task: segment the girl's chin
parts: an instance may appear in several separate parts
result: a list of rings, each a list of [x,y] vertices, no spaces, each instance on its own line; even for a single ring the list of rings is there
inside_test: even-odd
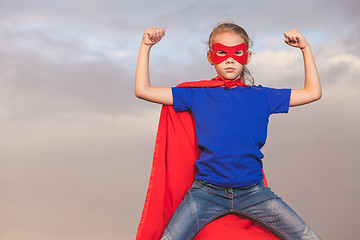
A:
[[[222,79],[227,80],[235,80],[239,78],[241,76],[220,76]]]

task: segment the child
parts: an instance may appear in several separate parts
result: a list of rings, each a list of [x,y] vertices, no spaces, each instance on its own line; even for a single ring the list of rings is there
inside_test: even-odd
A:
[[[244,81],[251,75],[246,66],[253,54],[248,50],[250,40],[244,29],[235,24],[229,23],[221,23],[214,28],[209,38],[209,50],[207,54],[209,63],[214,66],[218,76],[212,80],[213,87],[182,87],[174,88],[166,87],[160,88],[151,86],[149,76],[149,55],[151,47],[162,39],[165,34],[165,29],[150,28],[145,31],[141,44],[135,80],[135,92],[136,96],[145,100],[166,105],[172,105],[177,112],[190,111],[195,119],[197,145],[201,153],[196,163],[196,172],[194,182],[168,223],[162,235],[162,239],[193,239],[204,226],[213,220],[229,213],[239,213],[257,221],[266,226],[283,239],[321,239],[296,213],[268,188],[264,186],[261,160],[263,156],[260,150],[265,143],[269,116],[274,113],[288,112],[289,106],[303,105],[321,98],[321,86],[310,46],[304,37],[296,30],[285,32],[285,43],[302,51],[305,69],[305,78],[304,89],[276,89],[259,86],[247,86]]]

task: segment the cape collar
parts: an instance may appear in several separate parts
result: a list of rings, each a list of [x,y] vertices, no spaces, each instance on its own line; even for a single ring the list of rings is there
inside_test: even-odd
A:
[[[214,78],[210,81],[222,82],[220,83],[223,84],[224,87],[230,88],[236,86],[244,86],[248,87],[248,85],[240,81],[240,78],[238,78],[234,80],[226,80],[221,78],[221,77],[218,76]]]
[[[241,82],[239,78],[235,80],[225,80],[217,76],[211,80],[194,81],[190,82],[185,82],[178,85],[177,87],[219,87],[223,86],[227,88],[230,88],[236,86],[243,86],[248,87],[248,85]]]

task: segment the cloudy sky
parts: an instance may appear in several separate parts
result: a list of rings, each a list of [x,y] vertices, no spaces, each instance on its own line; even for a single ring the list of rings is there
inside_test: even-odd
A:
[[[0,225],[0,240],[105,240],[134,239],[146,192],[150,170],[160,106],[136,99],[133,86],[139,43],[146,27],[156,26],[168,29],[165,38],[151,50],[151,77],[154,86],[172,86],[184,81],[210,79],[216,74],[206,60],[206,40],[216,22],[229,20],[244,26],[253,40],[253,57],[249,65],[257,84],[272,87],[301,88],[303,81],[303,70],[301,52],[283,43],[283,32],[295,28],[302,32],[311,44],[314,53],[323,87],[323,98],[315,103],[291,109],[289,113],[271,117],[267,144],[263,150],[265,170],[270,186],[290,205],[325,239],[355,239],[360,218],[360,184],[358,147],[360,143],[360,33],[359,0],[334,1],[308,0],[297,2],[280,0],[276,1],[168,1],[64,0],[32,1],[18,0],[10,1],[0,0]]]

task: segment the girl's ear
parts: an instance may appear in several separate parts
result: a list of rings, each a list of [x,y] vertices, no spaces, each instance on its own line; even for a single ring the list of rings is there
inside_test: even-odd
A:
[[[247,63],[245,64],[248,64],[252,56],[252,52],[250,50],[248,53]]]
[[[210,51],[207,52],[207,56],[208,62],[211,64],[209,65],[213,65],[215,64],[211,61],[210,56]]]

